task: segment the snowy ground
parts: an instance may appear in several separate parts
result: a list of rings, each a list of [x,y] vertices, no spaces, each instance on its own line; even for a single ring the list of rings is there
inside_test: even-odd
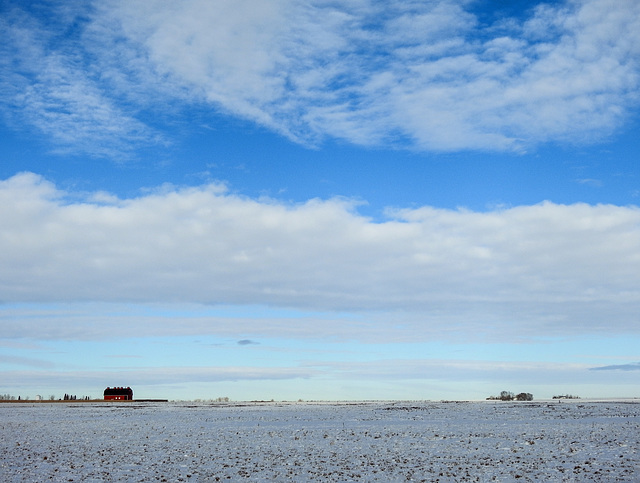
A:
[[[0,482],[91,481],[270,481],[640,481],[640,402],[614,402],[552,401],[525,403],[497,402],[449,403],[289,403],[211,405],[180,403],[65,403],[0,404]]]

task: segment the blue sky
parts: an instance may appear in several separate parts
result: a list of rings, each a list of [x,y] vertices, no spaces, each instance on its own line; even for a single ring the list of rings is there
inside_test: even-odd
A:
[[[24,396],[72,394],[98,396],[106,386],[131,385],[138,397],[264,399],[478,399],[506,390],[530,392],[541,398],[570,392],[585,397],[637,397],[640,372],[640,168],[640,5],[632,0],[580,0],[562,2],[410,1],[235,0],[51,2],[3,2],[0,6],[0,314],[0,392]]]

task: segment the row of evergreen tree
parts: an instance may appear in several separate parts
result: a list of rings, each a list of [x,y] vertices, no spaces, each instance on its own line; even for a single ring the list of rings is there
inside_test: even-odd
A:
[[[64,394],[64,400],[78,400],[77,396],[75,395]],[[79,400],[90,400],[90,397],[88,396],[84,396]]]

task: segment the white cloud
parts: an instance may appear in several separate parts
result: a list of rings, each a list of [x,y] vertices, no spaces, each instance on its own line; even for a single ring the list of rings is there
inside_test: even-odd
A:
[[[355,399],[364,397],[393,398],[455,397],[479,399],[498,394],[503,389],[532,391],[536,399],[578,390],[581,396],[603,396],[602,388],[619,390],[624,396],[633,385],[633,371],[590,371],[588,366],[577,364],[447,360],[391,360],[354,363],[344,362],[324,362],[306,367],[261,367],[245,366],[223,367],[141,367],[56,371],[43,368],[36,370],[6,370],[3,374],[7,387],[59,393],[61,388],[72,387],[78,395],[87,393],[99,398],[97,392],[119,380],[133,388],[139,398],[155,394],[159,397],[188,398],[219,395],[210,391],[220,391],[223,386],[235,400],[239,395],[246,399],[275,394],[288,397],[305,397]]]
[[[126,146],[165,141],[148,123],[142,112],[172,110],[186,101],[248,119],[302,143],[316,143],[329,136],[364,145],[409,142],[408,146],[428,150],[488,149],[518,151],[547,141],[582,142],[600,139],[618,127],[637,106],[640,81],[640,5],[633,0],[574,0],[556,5],[542,4],[532,10],[529,18],[484,26],[459,2],[445,0],[407,4],[403,2],[340,2],[285,0],[266,2],[255,0],[209,2],[202,0],[180,2],[114,0],[96,3],[87,20],[79,22],[80,35],[52,40],[52,32],[25,14],[15,14],[4,21],[8,40],[3,51],[7,83],[1,87],[6,110],[43,131],[58,143],[98,155],[109,155],[109,151],[126,151]]]
[[[55,151],[88,153],[93,156],[122,159],[129,156],[134,145],[165,143],[162,136],[136,117],[136,109],[127,108],[117,98],[121,95],[105,86],[100,78],[103,74],[92,69],[87,54],[74,38],[63,39],[57,29],[67,29],[83,13],[81,9],[72,15],[64,6],[50,13],[54,17],[62,11],[65,25],[45,25],[15,8],[0,21],[4,41],[0,51],[0,69],[4,75],[0,79],[0,106],[9,122],[14,126],[27,124],[48,137],[53,143]]]
[[[636,363],[617,365],[604,366],[591,368],[591,370],[598,371],[633,371],[640,370],[640,363],[636,362]]]
[[[572,385],[595,381],[588,365],[571,363],[563,363],[515,361],[446,359],[386,359],[377,361],[349,363],[341,362],[326,365],[336,370],[340,370],[344,378],[357,380],[370,379],[379,381],[387,379],[418,380],[425,380],[462,383],[472,382],[477,385],[480,381],[501,381],[515,386],[546,385],[552,386],[561,382],[572,381]]]
[[[94,391],[96,387],[112,385],[114,380],[126,380],[132,387],[179,384],[185,384],[199,382],[217,383],[225,381],[284,380],[289,379],[308,378],[316,373],[313,369],[300,369],[283,367],[158,367],[156,368],[139,368],[103,371],[98,370],[90,371],[6,371],[6,384],[15,387],[26,386],[39,387],[43,386],[60,388],[67,385],[92,387]]]
[[[147,48],[157,68],[190,84],[225,109],[304,140],[330,135],[361,144],[373,144],[408,136],[419,148],[440,150],[471,149],[520,149],[528,145],[551,140],[586,140],[618,126],[630,102],[637,103],[640,37],[640,7],[633,1],[614,2],[599,0],[572,2],[558,7],[540,6],[522,26],[517,25],[499,37],[484,37],[473,16],[458,3],[446,1],[422,3],[404,9],[402,3],[389,3],[382,9],[367,1],[352,5],[336,3],[285,1],[271,3],[266,13],[262,2],[246,1],[245,9],[222,1],[213,8],[206,2],[191,0],[176,13],[163,2],[147,5],[148,13],[135,16],[132,10],[139,6],[115,7],[111,13],[122,18],[124,34]]]
[[[0,364],[5,365],[13,366],[13,365],[33,367],[34,368],[49,368],[53,365],[46,361],[34,358],[16,356],[12,356],[0,355]]]
[[[295,206],[271,200],[254,200],[229,194],[219,185],[163,190],[132,199],[95,203],[91,194],[82,202],[33,174],[22,173],[0,183],[0,299],[6,303],[72,303],[76,302],[257,305],[298,308],[304,311],[347,311],[366,315],[368,323],[355,320],[316,324],[320,333],[330,328],[350,339],[408,341],[419,331],[419,337],[475,337],[492,332],[492,337],[516,338],[573,333],[636,333],[640,303],[640,211],[637,207],[540,204],[484,213],[427,208],[389,212],[389,220],[378,224],[356,213],[354,204],[342,199],[312,200]],[[191,333],[218,322],[205,316],[177,326],[170,320],[162,331],[181,330]],[[314,325],[300,318],[273,325],[275,331],[290,331]],[[39,330],[89,330],[85,324],[61,326],[54,320],[38,325]],[[233,324],[245,324],[251,337],[261,336],[260,321],[237,321]],[[135,337],[125,325],[113,328]],[[11,319],[15,330],[19,333],[20,319]]]

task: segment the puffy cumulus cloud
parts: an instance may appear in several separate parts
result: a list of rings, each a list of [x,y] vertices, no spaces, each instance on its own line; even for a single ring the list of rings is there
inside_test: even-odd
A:
[[[233,328],[244,326],[249,337],[272,336],[277,332],[335,330],[346,338],[405,341],[419,333],[421,337],[499,332],[504,337],[530,337],[580,332],[636,332],[640,301],[640,209],[633,206],[539,204],[483,213],[429,208],[389,211],[387,220],[378,224],[358,214],[354,204],[344,199],[314,200],[299,204],[245,198],[228,193],[219,185],[161,190],[130,199],[100,197],[111,202],[95,203],[90,193],[83,202],[34,174],[22,173],[0,183],[0,299],[6,303],[73,303],[77,302],[256,305],[297,308],[306,311],[341,311],[366,314],[370,321],[337,319],[310,330],[302,316],[271,325],[238,317]],[[199,317],[177,327],[172,319],[160,333],[195,332],[208,325],[221,327],[228,319]],[[40,330],[63,330],[53,321],[39,326]],[[322,321],[324,316],[316,314],[308,320]],[[150,316],[148,323],[164,324]],[[80,332],[88,330],[82,323],[76,327]]]
[[[141,143],[164,142],[166,138],[150,127],[145,114],[180,105],[198,105],[250,120],[300,142],[314,144],[329,136],[364,145],[399,144],[425,150],[479,149],[517,151],[548,140],[578,142],[602,138],[622,123],[638,102],[640,37],[640,6],[635,0],[575,0],[532,8],[524,18],[484,25],[469,8],[470,3],[445,0],[418,2],[360,0],[356,2],[281,0],[266,2],[258,0],[222,1],[188,0],[177,4],[165,0],[135,1],[114,0],[79,9],[77,17],[61,15],[64,30],[76,33],[63,38],[19,9],[4,24],[8,41],[3,49],[5,81],[1,88],[6,110],[44,131],[59,143],[99,155]]]

